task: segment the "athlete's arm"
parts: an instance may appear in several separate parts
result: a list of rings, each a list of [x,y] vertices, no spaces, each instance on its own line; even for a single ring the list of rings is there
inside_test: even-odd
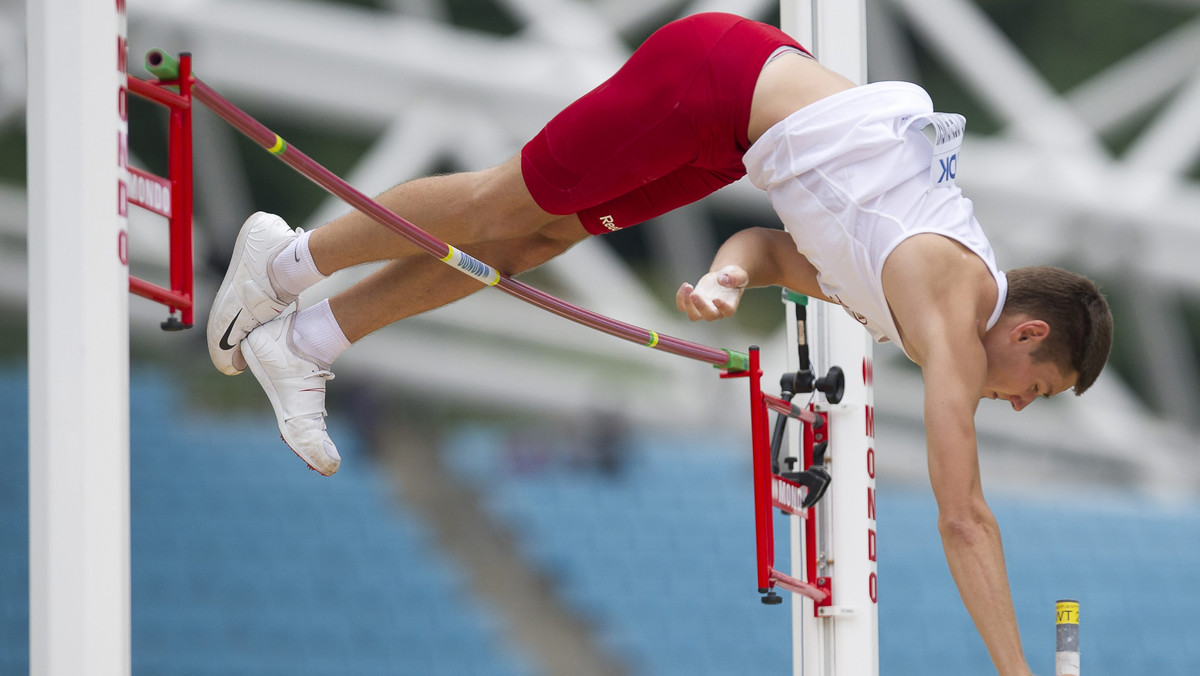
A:
[[[1009,587],[998,525],[984,498],[980,477],[974,415],[987,378],[987,357],[981,333],[995,303],[995,284],[982,261],[958,244],[936,235],[919,235],[899,245],[888,258],[883,273],[884,290],[901,332],[906,353],[921,366],[924,383],[924,412],[930,482],[939,508],[938,523],[946,558],[964,604],[975,623],[1000,676],[1030,676],[1024,656]]]
[[[1024,657],[1009,587],[998,525],[984,498],[980,479],[974,423],[974,415],[985,378],[986,360],[982,344],[968,340],[947,340],[941,345],[932,345],[922,369],[925,386],[924,410],[930,480],[939,510],[938,524],[948,564],[964,603],[988,649],[999,675],[1028,676],[1030,672]]]
[[[785,231],[765,228],[750,228],[738,232],[726,241],[717,252],[708,272],[694,285],[683,283],[677,292],[677,307],[693,321],[701,319],[709,321],[731,316],[736,312],[744,289],[775,285],[782,286],[818,299],[827,300],[816,282],[817,271],[802,253],[796,250],[794,241]]]

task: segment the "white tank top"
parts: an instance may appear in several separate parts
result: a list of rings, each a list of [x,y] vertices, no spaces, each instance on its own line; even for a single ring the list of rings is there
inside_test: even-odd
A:
[[[998,285],[997,303],[986,327],[991,328],[999,318],[1007,295],[1007,279],[996,266],[991,246],[974,216],[972,204],[955,184],[962,117],[933,113],[930,96],[917,85],[901,82],[880,82],[850,89],[810,104],[769,128],[743,157],[750,181],[765,192],[797,247],[819,271],[818,282],[824,294],[835,299],[880,342],[891,341],[904,349],[881,284],[884,260],[901,241],[920,233],[937,233],[959,242],[983,259]],[[938,128],[937,147],[920,131],[930,123]]]

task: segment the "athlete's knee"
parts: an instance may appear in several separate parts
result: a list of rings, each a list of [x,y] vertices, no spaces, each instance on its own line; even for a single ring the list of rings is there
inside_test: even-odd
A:
[[[525,184],[520,167],[520,157],[516,156],[502,164],[479,172],[472,173],[470,177],[470,190],[465,197],[467,201],[465,217],[472,223],[471,229],[478,235],[476,241],[500,240],[534,235],[563,217],[544,211],[534,199]]]
[[[566,252],[570,247],[585,237],[586,233],[579,237],[568,237],[558,233],[551,235],[537,233],[500,243],[493,247],[494,263],[504,274],[515,275],[533,269]]]
[[[567,236],[564,231],[548,232],[543,231],[531,237],[527,260],[528,268],[536,267],[564,253],[577,243],[589,235],[579,227],[579,236]]]

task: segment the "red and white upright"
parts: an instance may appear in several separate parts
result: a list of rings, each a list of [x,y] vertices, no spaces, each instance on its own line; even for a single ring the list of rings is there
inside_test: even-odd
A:
[[[126,196],[124,90],[124,0],[41,0],[27,3],[28,89],[29,430],[30,672],[38,675],[129,674],[131,669],[130,617],[128,269],[123,255],[126,236]]]
[[[816,602],[798,595],[793,597],[793,637],[794,674],[806,676],[876,676],[878,672],[878,589],[876,548],[872,342],[868,333],[839,307],[815,300],[808,306],[807,335],[815,374],[824,374],[837,365],[845,375],[845,391],[839,403],[831,404],[818,393],[813,406],[829,420],[822,433],[827,437],[826,466],[832,479],[825,497],[810,510],[808,519],[792,518],[792,576],[831,591],[828,601]],[[781,28],[807,46],[824,65],[860,84],[866,81],[865,1],[861,0],[783,0],[781,4]],[[800,423],[792,420],[787,451],[791,457],[802,457]],[[789,372],[798,369],[796,331],[789,331]],[[796,320],[796,304],[786,301],[790,323]]]

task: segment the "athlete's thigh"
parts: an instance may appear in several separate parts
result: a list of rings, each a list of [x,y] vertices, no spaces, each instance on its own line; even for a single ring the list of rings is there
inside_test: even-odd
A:
[[[500,165],[475,173],[472,186],[463,197],[466,213],[461,214],[462,218],[478,224],[476,230],[483,234],[472,238],[476,241],[503,240],[538,232],[549,225],[562,220],[564,216],[550,213],[541,208],[533,198],[522,176],[520,155],[516,155]]]
[[[620,230],[650,220],[680,207],[697,201],[742,177],[741,172],[717,170],[684,165],[637,189],[595,206],[580,210],[576,216],[581,228],[592,234],[603,234]]]

